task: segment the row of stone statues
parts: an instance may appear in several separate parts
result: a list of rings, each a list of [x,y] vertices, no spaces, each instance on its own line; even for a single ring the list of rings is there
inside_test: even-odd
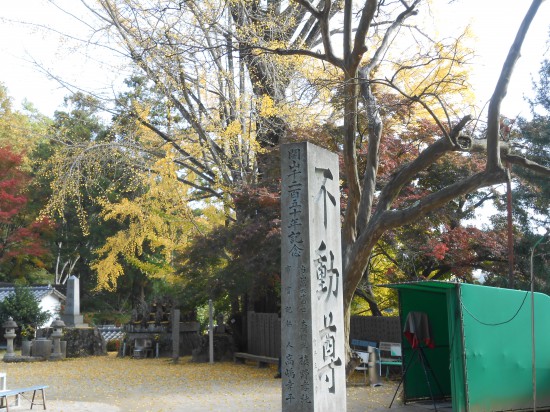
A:
[[[141,302],[138,306],[133,309],[131,315],[131,323],[135,324],[139,324],[156,323],[154,324],[169,323],[170,321],[170,308],[165,304],[154,302],[150,305],[146,302]]]

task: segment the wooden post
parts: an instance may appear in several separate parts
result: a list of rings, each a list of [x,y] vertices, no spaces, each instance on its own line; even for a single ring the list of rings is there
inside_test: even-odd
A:
[[[209,301],[209,363],[213,364],[214,362],[214,355],[213,334],[213,304],[211,298]]]
[[[180,309],[173,309],[172,312],[172,359],[173,363],[178,363],[179,359],[180,333]]]

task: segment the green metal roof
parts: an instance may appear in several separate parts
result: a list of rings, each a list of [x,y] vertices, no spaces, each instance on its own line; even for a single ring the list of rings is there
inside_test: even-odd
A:
[[[418,281],[408,282],[389,284],[380,284],[374,286],[381,287],[386,287],[395,289],[418,290],[425,290],[427,291],[431,289],[433,290],[450,289],[456,288],[458,286],[462,283],[455,282],[439,281],[429,280],[427,281]]]

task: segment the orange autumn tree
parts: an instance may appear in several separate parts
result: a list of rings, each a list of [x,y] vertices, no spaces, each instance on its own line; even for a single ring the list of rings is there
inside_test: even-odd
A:
[[[168,151],[163,158],[158,159],[150,170],[141,173],[141,189],[137,189],[138,194],[132,198],[124,197],[115,202],[111,201],[106,197],[99,199],[99,203],[102,207],[101,217],[106,221],[116,221],[121,226],[120,230],[105,239],[105,243],[95,250],[96,258],[92,264],[92,268],[97,274],[97,289],[116,290],[118,278],[124,274],[124,266],[130,265],[150,278],[162,279],[168,283],[176,282],[176,271],[173,262],[186,248],[191,237],[200,234],[208,228],[208,224],[216,221],[215,215],[221,215],[212,207],[203,205],[201,217],[195,217],[189,205],[189,187],[178,181],[174,160],[174,154]],[[204,217],[209,216],[209,221]]]

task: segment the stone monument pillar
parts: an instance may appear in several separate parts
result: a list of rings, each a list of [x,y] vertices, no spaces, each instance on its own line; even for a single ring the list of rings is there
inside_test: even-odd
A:
[[[67,281],[66,304],[63,313],[61,317],[66,326],[75,327],[88,327],[88,325],[83,322],[83,317],[80,313],[80,299],[79,282],[79,278],[71,275]]]
[[[303,142],[281,146],[282,183],[281,194],[282,231],[281,236],[282,269],[281,302],[281,338],[282,412],[327,411],[346,412],[346,398],[342,271],[338,155],[309,143]]]

